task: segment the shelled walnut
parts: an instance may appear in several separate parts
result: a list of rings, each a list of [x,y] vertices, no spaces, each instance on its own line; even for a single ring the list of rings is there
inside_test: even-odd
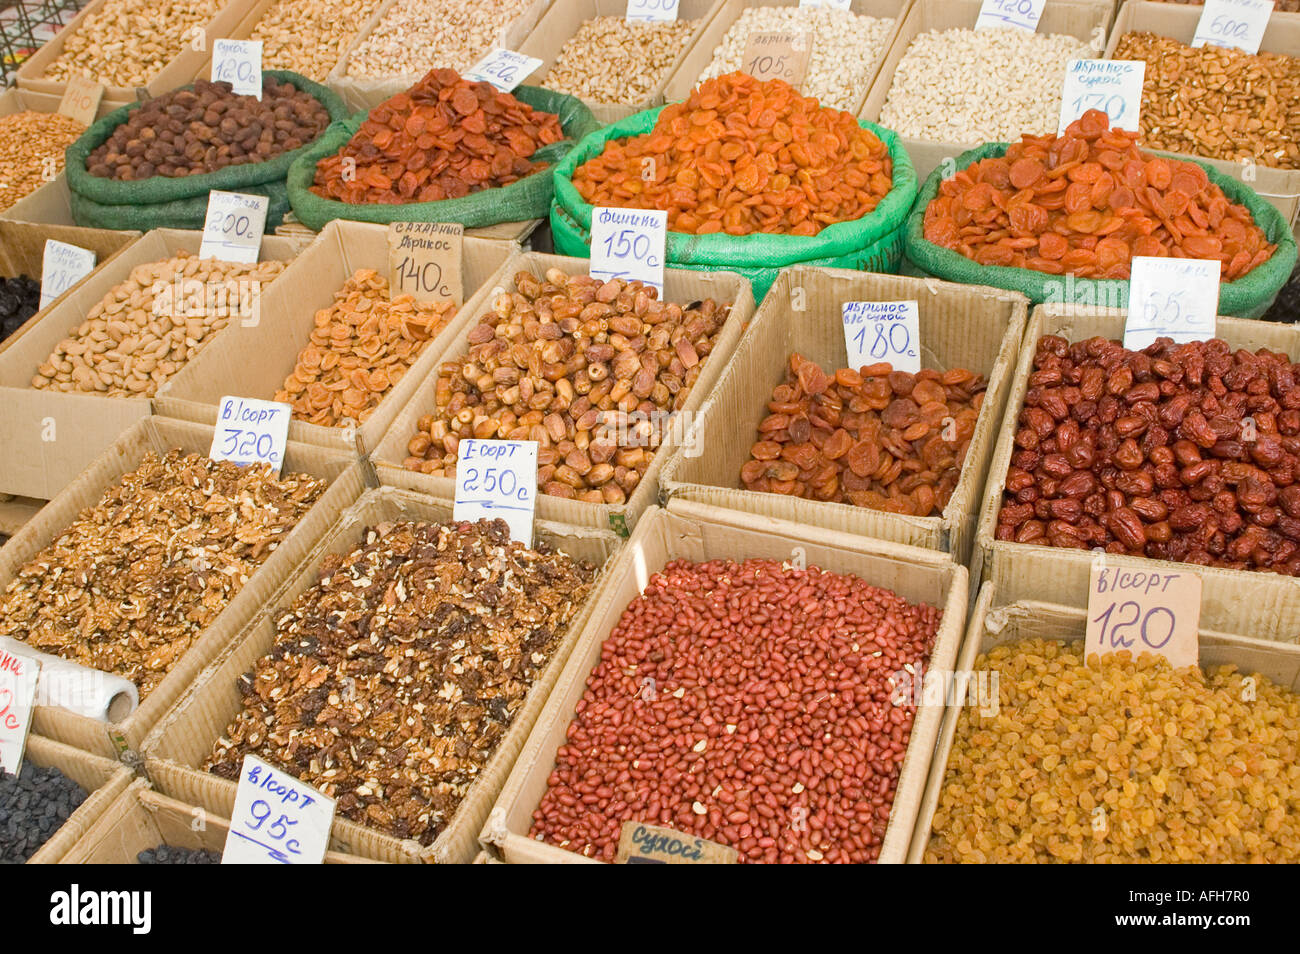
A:
[[[444,829],[515,719],[591,589],[596,569],[542,543],[533,551],[512,540],[501,520],[453,524],[390,522],[366,528],[361,545],[349,553],[326,555],[314,584],[277,618],[275,644],[239,682],[244,706],[216,745],[204,768],[226,778],[236,779],[244,755],[253,753],[337,799],[338,815],[398,837],[430,845]]]

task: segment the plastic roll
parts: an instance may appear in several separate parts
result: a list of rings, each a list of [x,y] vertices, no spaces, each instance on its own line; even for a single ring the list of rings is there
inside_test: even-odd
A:
[[[40,652],[21,642],[8,637],[0,636],[0,647],[18,655],[39,659],[42,665],[35,695],[35,705],[58,707],[85,717],[105,722],[120,723],[132,714],[139,705],[139,692],[135,684],[124,678],[85,667],[57,656]]]

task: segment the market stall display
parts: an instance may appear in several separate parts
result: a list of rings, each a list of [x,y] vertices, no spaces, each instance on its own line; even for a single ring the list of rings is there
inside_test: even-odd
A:
[[[25,110],[0,117],[0,211],[6,209],[57,176],[64,166],[64,151],[86,131],[83,124],[61,113],[45,113]]]

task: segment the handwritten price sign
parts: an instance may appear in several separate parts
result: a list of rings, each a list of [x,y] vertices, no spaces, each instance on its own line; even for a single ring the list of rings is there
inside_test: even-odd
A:
[[[461,269],[464,226],[458,223],[395,222],[388,226],[390,288],[392,296],[410,294],[419,302],[449,301],[457,304],[462,300],[463,288]]]
[[[267,196],[211,191],[208,205],[199,257],[252,264],[258,261],[269,201]]]
[[[222,864],[320,864],[323,860],[335,811],[335,802],[308,785],[251,755],[246,755],[243,762],[230,826],[222,857]]]
[[[1112,128],[1138,130],[1146,63],[1142,61],[1072,60],[1068,65],[1063,88],[1061,112],[1058,125],[1058,135],[1064,134],[1065,129],[1089,110],[1096,109],[1107,113]]]
[[[1128,312],[1123,343],[1129,350],[1141,350],[1160,337],[1168,337],[1179,343],[1207,340],[1215,336],[1221,264],[1218,260],[1140,257],[1132,258]]]
[[[262,100],[262,66],[263,42],[259,40],[241,40],[219,39],[214,42],[211,81],[231,83],[234,94],[255,96],[258,100]]]
[[[678,17],[679,0],[628,0],[625,17],[630,21],[655,22],[668,22],[675,21]]]
[[[38,660],[0,649],[0,770],[17,775],[20,770],[32,713],[41,664]]]
[[[55,240],[47,239],[43,252],[42,273],[39,307],[43,309],[95,269],[96,258],[95,252]]]
[[[885,361],[889,362],[895,370],[917,374],[921,369],[918,301],[913,301],[873,302],[865,301],[847,302],[842,305],[842,315],[849,368],[855,369]]]
[[[503,92],[512,92],[528,76],[542,65],[542,60],[499,47],[490,52],[465,74],[465,78],[477,82],[488,82]]]
[[[1175,668],[1198,664],[1198,632],[1202,581],[1195,573],[1146,571],[1104,566],[1098,561],[1091,567],[1087,625],[1085,637],[1085,659],[1093,653],[1102,654],[1126,650],[1137,656],[1144,652],[1164,655]]]
[[[283,465],[288,429],[292,411],[291,405],[260,400],[225,396],[220,402],[218,420],[209,454],[212,460],[228,460],[243,465],[266,462],[278,476]]]
[[[804,8],[827,8],[845,10],[851,10],[852,0],[799,0],[799,7]]]
[[[67,87],[58,107],[58,112],[77,120],[87,126],[93,123],[105,90],[104,86],[98,82],[81,75],[75,75],[69,78]]]
[[[760,81],[779,79],[798,89],[804,81],[811,53],[811,35],[806,33],[769,32],[752,34],[748,37],[742,60],[742,70]]]
[[[1046,0],[984,0],[974,29],[999,28],[1016,28],[1035,33],[1044,8]]]
[[[593,210],[590,273],[592,277],[603,279],[619,278],[638,280],[657,288],[662,297],[666,234],[666,212],[661,210],[649,211],[597,207]]]
[[[1239,49],[1251,54],[1257,54],[1274,8],[1274,0],[1206,0],[1192,43],[1193,47],[1212,45]]]
[[[504,519],[509,526],[511,537],[531,548],[533,539],[533,522],[537,490],[537,464],[538,442],[529,441],[464,439],[458,445],[453,516],[456,521],[476,521],[482,519]]]

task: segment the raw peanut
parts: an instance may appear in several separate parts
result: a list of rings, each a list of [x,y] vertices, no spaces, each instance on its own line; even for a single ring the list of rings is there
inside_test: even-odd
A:
[[[254,27],[249,39],[263,41],[263,68],[294,71],[318,82],[323,82],[354,40],[360,27],[380,5],[380,0],[277,0]]]
[[[66,149],[84,133],[86,127],[79,122],[60,113],[44,113],[32,111],[21,111],[0,117],[0,213],[49,181],[53,181],[64,168]]]
[[[688,42],[699,22],[684,20],[645,22],[632,22],[621,16],[600,16],[584,21],[573,36],[564,45],[542,85],[593,103],[635,105],[646,102],[652,92],[666,80],[668,72]]]
[[[421,75],[432,69],[449,68],[464,73],[495,47],[503,44],[502,35],[533,4],[534,0],[481,0],[468,4],[455,0],[397,0],[370,32],[348,55],[348,77],[371,78]]]

